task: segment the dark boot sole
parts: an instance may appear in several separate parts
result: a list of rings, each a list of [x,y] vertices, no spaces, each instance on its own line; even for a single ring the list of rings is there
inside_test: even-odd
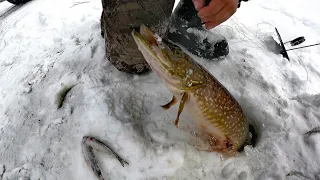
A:
[[[217,35],[213,34],[209,35],[217,38],[217,40],[215,41],[211,41],[211,42],[207,39],[201,40],[199,39],[199,35],[193,33],[189,33],[186,28],[180,28],[177,32],[168,33],[167,38],[171,41],[183,47],[192,54],[201,58],[203,58],[209,60],[218,60],[222,59],[228,55],[229,53],[229,46],[227,41],[224,37]],[[206,33],[210,33],[212,32],[208,32],[202,31]]]
[[[172,30],[168,32],[167,37],[169,39],[173,42],[178,44],[182,46],[192,54],[202,58],[212,60],[217,59],[221,59],[229,54],[229,48],[227,40],[223,36],[210,32],[203,27],[201,19],[198,17],[197,12],[191,0],[181,0],[174,11],[170,21],[170,26]],[[199,32],[192,32],[197,31]]]

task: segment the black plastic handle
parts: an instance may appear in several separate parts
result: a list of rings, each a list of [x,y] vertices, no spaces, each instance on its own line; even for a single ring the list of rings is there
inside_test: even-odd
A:
[[[291,46],[295,46],[300,44],[304,42],[305,41],[305,37],[301,36],[303,37],[299,37],[295,39],[290,41]]]

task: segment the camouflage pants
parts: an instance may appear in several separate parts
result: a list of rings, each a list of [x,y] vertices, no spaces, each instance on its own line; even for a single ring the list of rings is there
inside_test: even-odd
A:
[[[173,9],[175,0],[102,0],[103,11],[101,18],[101,35],[105,38],[106,52],[107,59],[120,71],[121,71],[133,74],[141,74],[150,71],[149,66],[144,59],[141,53],[138,49],[131,35],[132,30],[139,27],[142,23],[148,26],[153,30],[160,34],[164,33],[166,29],[168,21]]]

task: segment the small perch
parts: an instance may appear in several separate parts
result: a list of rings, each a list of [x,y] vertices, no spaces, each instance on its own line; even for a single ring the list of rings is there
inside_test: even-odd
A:
[[[65,98],[68,93],[75,85],[70,85],[72,86],[66,86],[58,93],[57,98],[57,105],[58,103],[57,107],[58,109],[61,108],[64,102]]]

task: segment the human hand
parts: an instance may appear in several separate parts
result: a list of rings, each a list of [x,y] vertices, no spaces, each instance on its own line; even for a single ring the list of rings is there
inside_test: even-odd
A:
[[[196,9],[197,9],[198,13],[198,15],[205,24],[205,28],[207,29],[211,29],[215,27],[229,19],[236,11],[238,7],[238,0],[211,0],[208,6],[204,6],[205,4],[205,0],[192,0]]]

